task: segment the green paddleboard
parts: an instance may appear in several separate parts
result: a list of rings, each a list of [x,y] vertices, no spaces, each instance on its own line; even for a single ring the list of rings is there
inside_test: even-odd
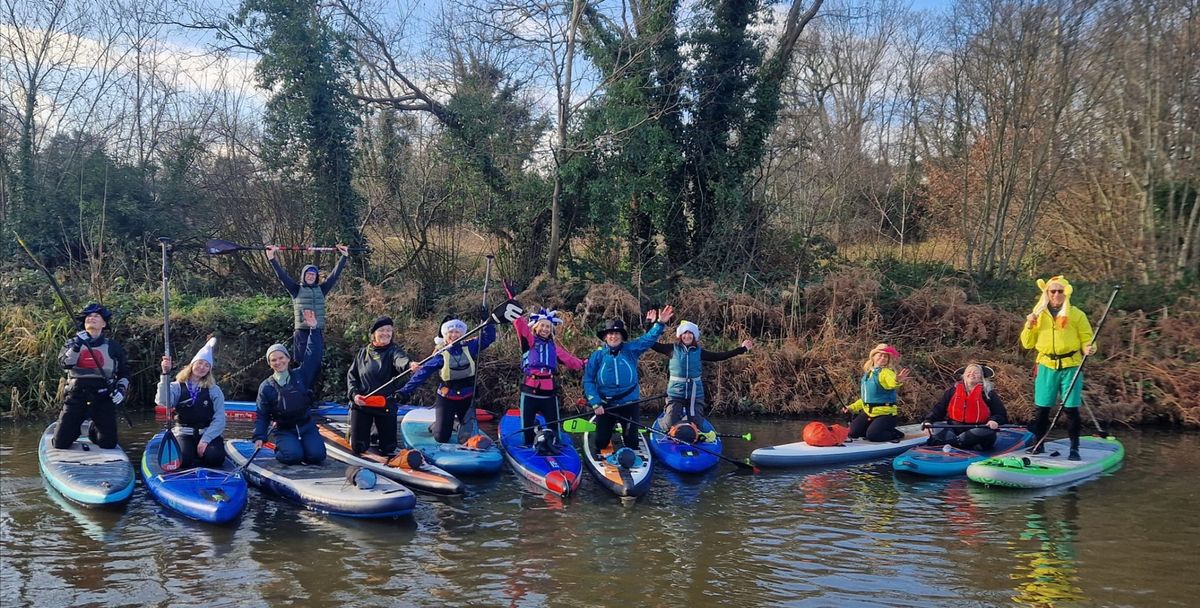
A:
[[[1080,440],[1080,461],[1068,461],[1069,439],[1061,439],[1044,443],[1044,453],[1037,455],[1020,453],[992,458],[971,464],[965,473],[971,480],[993,486],[1020,488],[1044,488],[1074,482],[1103,472],[1120,465],[1125,453],[1122,443],[1114,438],[1084,437]]]

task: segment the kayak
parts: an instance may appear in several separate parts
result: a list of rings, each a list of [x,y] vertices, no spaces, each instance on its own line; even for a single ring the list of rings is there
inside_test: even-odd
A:
[[[498,441],[506,460],[515,472],[539,487],[561,497],[567,497],[578,489],[581,479],[582,463],[569,435],[559,429],[559,448],[557,453],[549,455],[539,455],[535,449],[524,444],[520,410],[512,407],[500,420]],[[536,418],[537,424],[545,424],[544,418],[540,414]]]
[[[366,452],[360,455],[354,455],[348,438],[349,427],[347,423],[329,421],[316,424],[328,448],[327,455],[349,465],[361,466],[398,482],[412,489],[443,495],[463,494],[465,485],[460,480],[444,470],[428,462],[415,469],[389,465],[388,460],[374,445]]]
[[[346,480],[346,466],[339,461],[328,459],[320,465],[284,465],[278,462],[272,449],[264,445],[252,462],[244,469],[248,482],[265,491],[271,491],[308,509],[327,514],[358,518],[391,518],[411,515],[415,505],[415,496],[407,487],[381,476],[372,489],[361,489]],[[225,441],[227,455],[236,467],[242,467],[255,451],[254,442],[237,439]]]
[[[39,444],[38,453],[40,471],[49,484],[68,499],[83,506],[94,507],[117,505],[129,499],[133,491],[135,483],[134,467],[124,450],[119,445],[110,449],[104,449],[92,443],[84,432],[68,449],[57,449],[53,447],[53,438],[57,425],[57,421],[47,427]]]
[[[142,478],[152,496],[166,507],[192,519],[209,523],[225,523],[237,517],[246,506],[248,490],[246,481],[242,475],[208,468],[200,467],[174,472],[164,472],[159,464],[158,453],[166,432],[159,432],[146,444],[141,463]]]
[[[893,460],[893,469],[903,471],[926,476],[955,476],[964,474],[969,465],[989,458],[1004,455],[1021,449],[1034,439],[1033,433],[1020,429],[998,429],[994,446],[989,451],[964,450],[948,446],[919,446],[902,453]]]
[[[1018,488],[1044,488],[1073,482],[1102,472],[1120,464],[1124,457],[1124,447],[1116,438],[1082,437],[1080,441],[1080,461],[1068,460],[1070,439],[1061,439],[1043,443],[1044,453],[1037,455],[1026,454],[1001,456],[974,463],[968,467],[966,473],[971,480],[988,485]]]
[[[894,456],[925,442],[929,438],[918,423],[896,427],[905,434],[900,440],[889,442],[870,442],[863,439],[849,439],[842,444],[824,447],[810,446],[803,441],[756,449],[751,453],[751,461],[756,465],[767,467],[789,467],[830,465],[869,460]]]
[[[431,408],[416,408],[405,415],[401,422],[400,430],[403,439],[409,447],[420,450],[427,460],[454,475],[483,475],[497,473],[503,465],[503,457],[495,444],[483,450],[451,442],[439,444],[428,428],[435,422],[435,411]]]
[[[225,414],[227,419],[242,420],[254,420],[256,415],[256,403],[252,401],[227,401],[225,403]],[[332,402],[325,402],[311,409],[312,415],[325,417],[342,422],[348,420],[349,408],[345,405]],[[492,421],[496,417],[490,411],[477,407],[476,412],[477,420],[484,422]],[[410,411],[419,407],[412,405],[400,405],[397,414],[400,418]],[[156,404],[155,411],[157,417],[166,417],[166,407]]]
[[[718,455],[722,453],[723,445],[719,437],[713,442],[697,442],[698,448],[675,440],[663,434],[651,432],[646,439],[653,454],[664,466],[676,471],[686,473],[699,473],[714,467],[720,460]],[[704,419],[700,429],[703,434],[715,430],[708,420]],[[660,414],[654,423],[654,428],[661,430],[660,423],[664,414]]]
[[[612,442],[601,450],[598,458],[592,454],[592,432],[584,432],[583,437],[583,459],[587,469],[602,486],[618,496],[634,498],[644,495],[650,490],[654,462],[652,454],[647,447],[646,437],[642,437],[635,452],[636,458],[632,467],[628,468],[622,467],[616,460]],[[593,416],[589,420],[594,424],[597,417]],[[614,439],[620,435],[614,430]]]

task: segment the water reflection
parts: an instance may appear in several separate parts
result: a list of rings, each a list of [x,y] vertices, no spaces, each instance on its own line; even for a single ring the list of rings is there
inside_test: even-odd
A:
[[[1051,501],[1044,499],[1033,500],[1025,517],[1025,527],[1020,536],[1021,546],[1016,550],[1017,565],[1012,577],[1016,584],[1013,600],[1016,604],[1041,608],[1048,608],[1067,602],[1075,602],[1085,598],[1079,583],[1074,545],[1078,531],[1079,503],[1078,491],[1072,490],[1053,503],[1062,505],[1061,516],[1048,507]]]

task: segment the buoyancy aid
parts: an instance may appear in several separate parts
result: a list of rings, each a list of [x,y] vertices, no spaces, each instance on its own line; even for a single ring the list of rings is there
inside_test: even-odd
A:
[[[955,390],[947,409],[947,417],[952,421],[968,424],[979,424],[988,420],[990,413],[989,409],[983,398],[983,383],[978,384],[968,393],[961,381],[955,384]]]
[[[685,398],[694,397],[699,400],[704,400],[704,389],[701,380],[701,349],[699,345],[686,346],[676,343],[673,348],[673,352],[668,365],[669,371],[669,382],[667,388],[668,397],[679,398]]]
[[[286,385],[281,385],[273,378],[269,378],[268,382],[274,387],[277,393],[277,400],[272,404],[271,417],[280,427],[295,426],[306,423],[309,419],[308,411],[313,399],[311,391],[304,387],[293,373]]]
[[[468,347],[458,347],[447,350],[442,353],[443,363],[440,373],[440,378],[446,386],[456,390],[470,383],[476,372],[476,366]]]
[[[896,410],[895,405],[897,401],[897,392],[895,388],[885,389],[879,380],[883,368],[873,368],[862,376],[860,386],[864,410],[868,416],[873,417],[890,414],[895,416]]]
[[[180,393],[180,399],[176,407],[177,422],[180,426],[195,429],[205,429],[212,423],[215,412],[215,407],[208,388],[200,388],[193,399],[186,382],[178,382]]]

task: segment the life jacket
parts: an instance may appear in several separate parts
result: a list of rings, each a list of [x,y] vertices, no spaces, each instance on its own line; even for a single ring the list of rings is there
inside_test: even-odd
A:
[[[879,374],[883,368],[875,368],[863,374],[860,384],[861,393],[864,404],[864,410],[870,418],[884,414],[873,410],[880,410],[871,406],[893,406],[897,401],[897,393],[895,389],[884,389],[879,380]],[[893,410],[887,413],[894,413]]]
[[[701,349],[699,345],[686,346],[676,343],[669,364],[669,382],[667,388],[668,397],[681,398],[689,398],[694,393],[697,400],[703,400],[704,394],[703,385],[701,381],[701,361],[700,357]]]
[[[190,395],[186,382],[177,382],[180,390],[180,400],[176,407],[177,422],[180,426],[195,429],[205,429],[211,424],[215,414],[215,408],[208,388],[200,388],[194,400]]]
[[[827,447],[840,445],[847,440],[849,433],[849,429],[842,425],[837,424],[833,425],[827,425],[823,423],[814,421],[807,424],[802,431],[802,438],[804,442],[810,446],[819,447]]]
[[[296,371],[293,371],[289,382],[282,386],[272,377],[267,380],[276,390],[277,398],[271,406],[271,418],[277,422],[280,427],[298,426],[309,421],[309,408],[313,400],[312,392],[301,384],[297,377]]]
[[[472,379],[475,374],[475,363],[468,348],[463,346],[443,351],[443,365],[439,375],[442,381],[454,389],[466,384],[464,381]]]
[[[947,410],[947,417],[952,421],[968,424],[979,424],[987,421],[990,414],[989,409],[983,398],[983,383],[977,384],[968,394],[962,382],[958,382],[955,386],[955,390]]]
[[[322,329],[325,325],[325,295],[321,288],[319,282],[311,286],[303,284],[303,276],[301,276],[301,282],[297,294],[293,299],[294,323],[294,329],[310,329],[303,321],[303,310],[313,310],[316,317],[316,325],[314,329]]]
[[[555,341],[551,340],[545,340],[535,335],[529,348],[522,356],[522,370],[524,374],[522,388],[534,394],[543,395],[551,394],[554,389],[554,383],[553,379],[557,369],[558,360]]]

